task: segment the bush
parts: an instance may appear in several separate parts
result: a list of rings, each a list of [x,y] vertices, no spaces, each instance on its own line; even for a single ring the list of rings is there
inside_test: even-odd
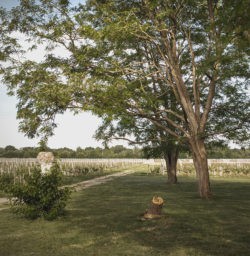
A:
[[[53,165],[51,169],[47,174],[42,174],[40,168],[37,168],[32,171],[30,175],[25,175],[23,183],[12,184],[8,190],[8,191],[14,199],[12,201],[12,205],[14,212],[19,213],[30,219],[35,219],[39,217],[43,217],[48,220],[52,220],[63,214],[66,203],[69,197],[70,193],[68,188],[58,188],[62,183],[62,174],[59,169],[58,165]]]
[[[10,189],[14,183],[14,175],[11,173],[4,173],[0,175],[0,191],[2,191],[6,193],[8,193]]]

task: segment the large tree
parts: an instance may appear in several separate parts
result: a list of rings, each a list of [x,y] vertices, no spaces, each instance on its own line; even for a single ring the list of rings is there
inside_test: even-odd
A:
[[[5,83],[9,85],[10,92],[16,91],[19,100],[18,116],[21,120],[20,128],[29,136],[44,134],[49,137],[53,132],[55,115],[69,109],[76,111],[87,109],[115,120],[121,115],[141,118],[150,122],[164,134],[168,134],[177,140],[186,141],[192,153],[198,179],[200,197],[205,198],[211,197],[205,140],[209,136],[237,136],[231,127],[239,127],[244,141],[248,136],[246,128],[250,126],[247,118],[249,107],[246,103],[246,92],[242,89],[246,82],[248,66],[246,44],[246,28],[238,16],[245,13],[245,9],[249,8],[246,1],[241,1],[240,9],[237,5],[237,16],[233,8],[236,1],[172,1],[123,0],[103,1],[87,1],[86,5],[81,5],[77,8],[69,6],[69,1],[36,1],[26,0],[21,2],[20,6],[12,10],[8,28],[25,34],[36,44],[47,42],[47,51],[59,46],[67,50],[67,58],[49,53],[41,63],[33,61],[13,62],[5,71]],[[236,24],[227,24],[227,17],[235,17]],[[222,116],[222,111],[226,111],[223,123],[214,118]],[[231,105],[232,93],[237,95]],[[241,108],[240,115],[235,112]]]
[[[224,11],[228,6],[222,2],[206,1],[200,1],[198,6],[195,1],[185,2],[179,1],[105,1],[101,3],[89,2],[99,37],[95,41],[102,54],[102,61],[100,65],[106,73],[106,77],[94,77],[90,91],[97,106],[104,104],[109,113],[120,111],[125,111],[128,115],[137,116],[147,119],[160,129],[176,138],[185,138],[189,144],[193,157],[199,183],[199,192],[201,197],[207,198],[211,195],[205,140],[214,127],[218,133],[219,129],[226,131],[225,126],[218,126],[216,122],[209,124],[211,110],[219,115],[220,109],[225,108],[230,97],[228,85],[241,96],[245,95],[240,93],[239,89],[242,84],[237,83],[231,79],[239,80],[241,76],[245,77],[247,68],[246,59],[246,52],[235,46],[234,42],[235,34],[228,31],[228,25],[224,26],[226,17]],[[239,100],[244,106],[243,110],[247,115],[247,106],[244,101]],[[166,105],[165,98],[171,98]],[[233,115],[234,120],[241,121]],[[225,120],[231,117],[225,115]],[[231,11],[227,9],[227,15]],[[172,94],[175,98],[172,102]]]

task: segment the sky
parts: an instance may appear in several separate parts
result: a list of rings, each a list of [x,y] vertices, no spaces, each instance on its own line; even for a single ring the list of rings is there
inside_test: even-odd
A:
[[[94,147],[102,147],[102,141],[96,141],[93,137],[95,131],[101,123],[101,120],[94,116],[90,113],[82,113],[74,116],[72,113],[68,112],[63,115],[59,115],[56,120],[57,120],[58,126],[54,131],[55,135],[49,139],[48,144],[49,147],[54,148],[66,147],[74,149],[78,147],[84,148],[89,146]],[[2,84],[0,84],[0,147],[5,147],[8,145],[12,145],[17,148],[26,147],[34,147],[38,146],[39,139],[32,139],[26,138],[24,134],[18,131],[18,121],[16,118],[16,111],[17,99],[13,96],[8,96],[7,94],[6,87]],[[16,0],[0,0],[0,6],[7,8],[15,6],[18,1]],[[74,4],[75,3],[83,2],[80,0],[74,0]],[[112,144],[125,144],[120,142],[114,143]],[[37,53],[34,53],[37,59]]]
[[[101,123],[101,120],[89,113],[82,113],[74,116],[72,113],[67,112],[67,113],[58,116],[56,120],[57,120],[58,126],[55,130],[55,135],[49,139],[48,147],[55,148],[66,147],[74,149],[79,146],[83,148],[90,146],[95,147],[102,146],[101,142],[97,142],[93,137],[95,131]],[[4,147],[8,145],[12,145],[18,148],[27,146],[36,147],[40,139],[29,139],[22,134],[24,133],[18,132],[18,120],[16,120],[16,109],[17,99],[12,96],[7,96],[5,87],[1,84],[0,91],[0,118],[1,122],[0,129],[0,147]]]

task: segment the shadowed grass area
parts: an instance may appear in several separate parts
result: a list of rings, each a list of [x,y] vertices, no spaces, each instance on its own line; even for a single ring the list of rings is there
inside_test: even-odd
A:
[[[12,214],[7,210],[0,211],[0,256],[53,255],[57,256],[104,255],[139,255],[173,255],[221,255],[250,255],[250,220],[249,216],[250,208],[250,179],[229,178],[225,179],[213,179],[212,184],[214,199],[210,201],[200,200],[197,194],[197,184],[193,178],[181,177],[179,185],[167,185],[166,177],[137,174],[119,178],[108,183],[93,187],[74,194],[67,207],[67,215],[53,222],[45,221],[41,219],[34,221],[28,221]],[[165,202],[164,209],[164,217],[158,220],[146,221],[141,221],[139,216],[148,206],[153,195],[158,195],[164,198]]]

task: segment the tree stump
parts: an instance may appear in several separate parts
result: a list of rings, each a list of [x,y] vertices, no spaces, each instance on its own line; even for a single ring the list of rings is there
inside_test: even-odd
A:
[[[44,174],[49,171],[52,166],[55,159],[53,153],[51,152],[39,152],[38,156],[37,154],[37,159],[39,163],[41,165],[41,169],[43,175]]]
[[[161,197],[155,196],[152,199],[151,204],[148,210],[144,213],[143,218],[146,219],[153,219],[160,218],[162,215],[162,213],[161,213],[164,201]]]

